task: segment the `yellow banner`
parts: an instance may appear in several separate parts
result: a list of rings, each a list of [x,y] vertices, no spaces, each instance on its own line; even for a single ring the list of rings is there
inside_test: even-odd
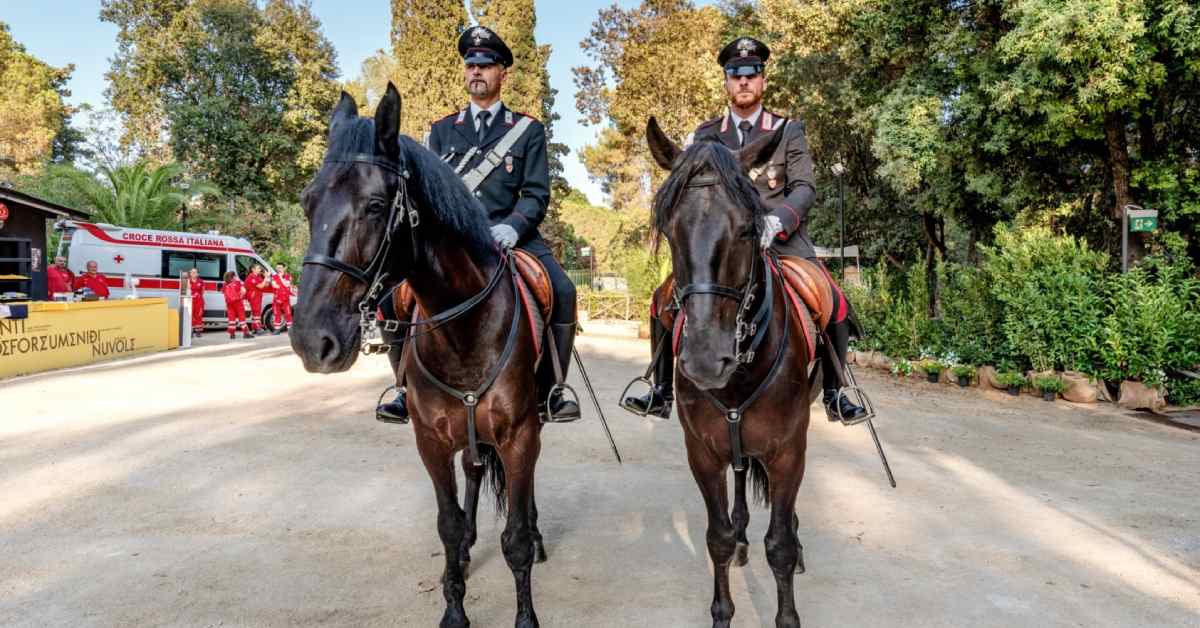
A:
[[[0,319],[0,378],[32,373],[167,350],[169,346],[169,309],[165,298],[71,303],[47,302],[30,303],[28,319]]]

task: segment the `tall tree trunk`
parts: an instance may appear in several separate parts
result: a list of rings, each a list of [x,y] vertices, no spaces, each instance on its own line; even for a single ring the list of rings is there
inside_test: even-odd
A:
[[[936,262],[939,256],[944,262],[946,254],[946,248],[944,238],[944,219],[936,216],[931,212],[926,212],[922,214],[924,230],[927,239],[926,260],[926,279],[929,292],[928,312],[931,319],[940,319],[940,288],[937,275]]]
[[[1106,145],[1112,174],[1115,201],[1114,218],[1118,226],[1118,234],[1125,226],[1122,219],[1124,206],[1135,204],[1130,188],[1131,170],[1127,135],[1125,125],[1125,115],[1121,112],[1110,112],[1106,115],[1105,124]],[[1131,262],[1144,256],[1145,246],[1144,234],[1130,234],[1129,243],[1129,253]]]

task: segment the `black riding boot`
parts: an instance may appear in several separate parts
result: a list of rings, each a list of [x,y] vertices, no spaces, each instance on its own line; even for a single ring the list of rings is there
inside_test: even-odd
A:
[[[822,353],[823,385],[823,400],[828,419],[832,421],[851,420],[866,414],[866,410],[852,401],[847,395],[839,395],[838,393],[842,386],[832,360],[827,350]],[[849,336],[849,320],[845,320],[829,325],[829,336],[833,344],[833,348],[844,368],[848,348]]]
[[[628,397],[622,402],[626,408],[637,413],[666,419],[670,419],[673,402],[673,386],[674,364],[673,346],[668,331],[658,319],[652,319],[651,324],[652,343],[651,348],[652,355],[662,347],[658,362],[654,366],[653,378],[656,384],[642,397]]]
[[[408,424],[409,418],[406,401],[406,391],[402,384],[402,376],[400,372],[400,362],[402,358],[403,336],[394,332],[381,331],[381,336],[383,340],[391,345],[388,351],[387,355],[398,385],[396,397],[391,401],[379,404],[376,409],[376,419],[382,422],[389,423]]]
[[[558,324],[552,322],[549,326],[549,332],[553,334],[554,344],[561,369],[561,374],[564,384],[573,352],[573,344],[577,323]],[[553,392],[549,397],[548,405],[549,415],[546,422],[571,422],[581,418],[581,411],[577,401],[564,394],[562,388],[554,388]],[[555,385],[555,376],[553,364],[549,364],[549,384],[541,390],[548,390]],[[552,357],[547,355],[542,359],[549,361]],[[547,372],[542,368],[543,373]]]

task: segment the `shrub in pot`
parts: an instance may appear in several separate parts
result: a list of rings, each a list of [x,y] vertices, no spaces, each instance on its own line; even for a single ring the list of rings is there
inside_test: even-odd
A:
[[[1021,389],[1027,384],[1027,380],[1022,374],[1015,371],[1006,371],[998,374],[996,377],[997,382],[1012,396],[1019,396]]]
[[[1039,375],[1034,378],[1033,383],[1034,388],[1040,391],[1044,400],[1052,402],[1056,400],[1057,396],[1065,390],[1066,386],[1062,379],[1056,375]]]
[[[957,382],[960,387],[966,387],[970,386],[972,379],[976,372],[976,368],[971,365],[956,365],[951,367],[951,371]]]
[[[940,361],[928,358],[923,360],[919,364],[919,368],[926,373],[929,383],[938,383],[941,374],[946,367]]]

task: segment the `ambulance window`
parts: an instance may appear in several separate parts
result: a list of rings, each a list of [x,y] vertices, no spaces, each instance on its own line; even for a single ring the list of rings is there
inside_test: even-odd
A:
[[[253,266],[258,263],[256,259],[248,256],[239,255],[235,257],[235,261],[239,278],[244,279],[250,272]]]
[[[163,251],[163,261],[162,268],[163,276],[173,278],[178,277],[180,273],[189,271],[193,267],[197,268],[202,279],[217,281],[222,281],[225,264],[225,255],[209,254],[180,251]]]

